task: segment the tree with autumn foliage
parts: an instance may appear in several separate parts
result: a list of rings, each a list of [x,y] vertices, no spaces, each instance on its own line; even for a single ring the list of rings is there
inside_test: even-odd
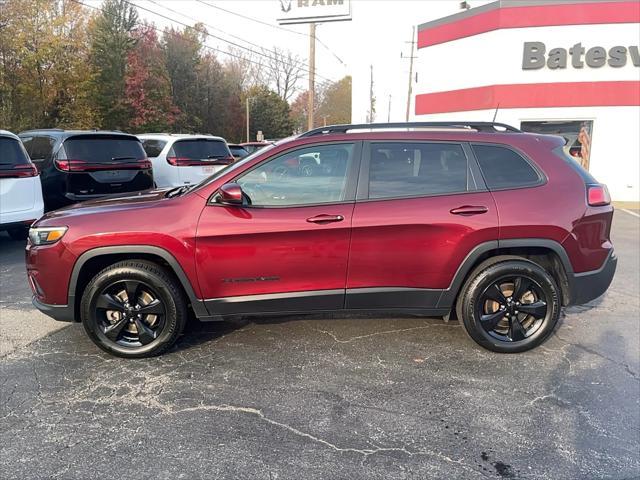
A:
[[[125,80],[125,104],[129,109],[129,129],[134,132],[170,131],[178,118],[180,111],[174,104],[172,100],[170,82],[164,59],[164,53],[154,28],[149,25],[144,25],[133,31],[133,37],[136,41],[135,46],[128,54]]]
[[[88,16],[80,5],[70,0],[6,0],[0,3],[0,126],[17,131],[37,127],[65,127],[86,128],[94,126],[96,120],[90,100],[90,83],[94,73],[88,61]]]

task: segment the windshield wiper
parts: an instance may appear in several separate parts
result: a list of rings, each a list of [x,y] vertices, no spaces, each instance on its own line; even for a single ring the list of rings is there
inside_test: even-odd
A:
[[[137,160],[137,157],[129,156],[125,156],[121,157],[112,157],[111,159],[112,161],[127,160]]]
[[[176,187],[168,191],[165,195],[166,198],[171,198],[182,195],[183,194],[187,192],[192,186],[193,185],[183,185],[185,186]]]

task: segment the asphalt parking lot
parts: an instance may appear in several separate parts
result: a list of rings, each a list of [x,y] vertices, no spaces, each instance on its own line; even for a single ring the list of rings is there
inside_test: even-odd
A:
[[[587,306],[568,309],[555,335],[543,346],[526,354],[500,355],[485,351],[468,340],[458,323],[418,317],[330,316],[270,318],[240,326],[193,323],[176,347],[160,358],[124,361],[101,352],[85,336],[81,326],[52,322],[31,307],[24,271],[22,246],[0,233],[0,479],[60,478],[65,479],[107,478],[410,479],[436,478],[627,479],[640,477],[640,334],[638,322],[640,307],[640,220],[626,212],[616,211],[612,235],[620,259],[614,283],[606,295]]]

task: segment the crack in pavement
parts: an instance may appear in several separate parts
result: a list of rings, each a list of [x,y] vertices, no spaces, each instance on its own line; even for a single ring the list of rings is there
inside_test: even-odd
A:
[[[323,445],[337,452],[344,453],[356,453],[368,457],[379,453],[390,452],[397,452],[410,456],[419,455],[436,457],[449,463],[455,463],[467,470],[482,476],[486,475],[465,463],[462,459],[455,460],[443,454],[426,450],[411,451],[404,447],[385,447],[377,446],[374,448],[341,447],[326,440],[305,432],[287,424],[272,419],[268,417],[259,409],[250,407],[234,406],[225,404],[219,405],[206,405],[202,404],[194,407],[188,407],[176,410],[169,409],[164,410],[172,414],[178,414],[186,412],[203,411],[212,411],[225,412],[244,413],[252,415],[267,423],[284,429],[296,435],[310,440]]]
[[[358,340],[366,338],[374,337],[379,335],[383,335],[424,329],[428,329],[434,327],[460,327],[456,324],[449,324],[443,323],[441,324],[427,324],[422,326],[391,330],[386,331],[376,332],[369,334],[352,337],[346,340],[340,339],[333,333],[327,330],[315,329],[314,330],[332,337],[333,340],[338,343],[349,343]]]
[[[640,382],[640,376],[636,371],[635,373],[627,363],[620,362],[601,353],[589,347],[579,344],[573,343],[561,337],[555,332],[554,332],[553,336],[566,345],[575,347],[588,353],[595,356],[599,357],[616,365],[623,368],[625,372],[634,378],[635,380]]]

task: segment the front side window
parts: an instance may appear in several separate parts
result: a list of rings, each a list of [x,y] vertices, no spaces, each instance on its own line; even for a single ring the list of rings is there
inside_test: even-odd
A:
[[[376,143],[371,146],[369,173],[369,198],[374,199],[421,196],[463,192],[467,190],[468,180],[468,164],[462,146],[458,144],[436,143]]]
[[[504,147],[492,145],[473,145],[473,149],[476,156],[486,183],[489,190],[523,187],[537,185],[541,180],[539,175],[527,161],[520,155],[512,149]]]
[[[309,147],[284,153],[262,164],[236,180],[254,206],[289,206],[306,205],[341,202],[346,200],[348,175],[354,160],[354,144],[337,144]]]

